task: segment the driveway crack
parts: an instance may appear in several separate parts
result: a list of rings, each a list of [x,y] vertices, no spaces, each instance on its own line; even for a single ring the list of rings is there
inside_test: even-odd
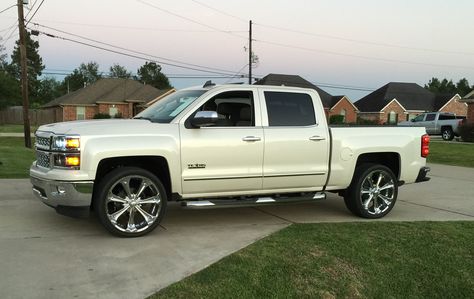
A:
[[[427,205],[415,203],[404,200],[399,200],[399,201],[413,205],[430,208],[433,209],[446,212],[452,213],[469,217],[473,217],[474,219],[474,215],[467,214],[459,212],[446,209],[434,207]]]

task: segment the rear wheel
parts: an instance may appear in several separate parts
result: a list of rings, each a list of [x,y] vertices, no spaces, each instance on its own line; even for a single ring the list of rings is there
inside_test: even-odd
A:
[[[398,188],[395,176],[391,170],[385,166],[376,164],[363,164],[357,167],[351,184],[345,193],[344,200],[347,207],[351,212],[360,217],[373,219],[383,217],[391,211],[396,201],[398,193]]]
[[[448,141],[452,140],[454,137],[454,133],[451,127],[443,127],[442,130],[442,139]]]
[[[100,182],[97,188],[98,192],[94,199],[94,207],[97,212],[100,221],[105,228],[114,235],[125,237],[136,237],[144,235],[154,230],[164,216],[167,201],[165,189],[159,179],[152,173],[143,169],[134,167],[120,167],[107,174]]]

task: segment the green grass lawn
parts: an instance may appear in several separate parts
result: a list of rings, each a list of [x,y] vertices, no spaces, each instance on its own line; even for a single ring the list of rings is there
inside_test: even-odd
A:
[[[23,133],[24,128],[23,125],[19,125],[3,124],[5,125],[0,125],[0,133]],[[38,126],[30,126],[30,130],[32,134],[33,133],[36,131],[37,127]]]
[[[430,142],[430,153],[427,159],[428,163],[434,163],[451,165],[469,167],[474,167],[474,144],[459,144],[443,142]]]
[[[0,178],[27,178],[29,174],[29,168],[31,164],[35,159],[34,150],[30,149],[24,147],[24,139],[21,137],[0,137]],[[34,139],[31,141],[34,142]]]
[[[160,291],[150,298],[474,298],[474,222],[369,222],[364,223],[298,224],[293,225],[227,257],[197,273]]]

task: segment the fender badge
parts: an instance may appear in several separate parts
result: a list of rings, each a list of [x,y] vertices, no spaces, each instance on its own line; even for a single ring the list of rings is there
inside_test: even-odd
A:
[[[188,169],[201,169],[206,168],[206,164],[202,164],[196,163],[194,164],[188,164]]]

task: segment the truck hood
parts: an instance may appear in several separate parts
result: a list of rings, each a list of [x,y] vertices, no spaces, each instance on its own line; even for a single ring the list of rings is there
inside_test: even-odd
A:
[[[76,121],[56,123],[40,126],[37,131],[51,132],[57,134],[78,134],[82,136],[105,135],[125,135],[148,134],[158,134],[164,132],[159,129],[164,129],[171,124],[167,124],[153,123],[147,120],[137,119],[108,119],[104,120],[90,120]]]

